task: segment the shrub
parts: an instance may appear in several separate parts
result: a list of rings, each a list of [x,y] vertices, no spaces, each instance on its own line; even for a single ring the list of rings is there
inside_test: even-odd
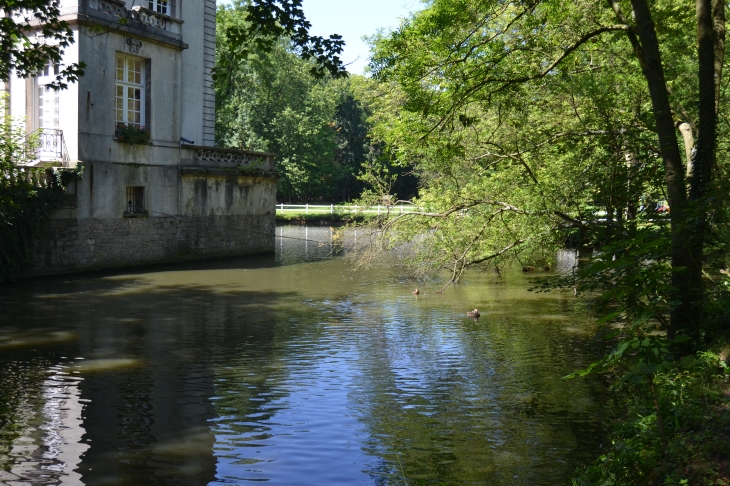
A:
[[[148,128],[143,126],[138,126],[131,124],[124,124],[122,123],[117,126],[114,139],[118,142],[133,145],[143,145],[150,144],[150,132]]]

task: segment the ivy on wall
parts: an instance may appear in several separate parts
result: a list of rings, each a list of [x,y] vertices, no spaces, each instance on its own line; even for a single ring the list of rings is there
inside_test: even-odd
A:
[[[32,259],[32,253],[36,242],[53,212],[61,206],[66,186],[72,181],[80,177],[82,169],[48,168],[31,166],[37,161],[39,142],[38,133],[26,134],[24,119],[9,116],[9,100],[6,94],[0,97],[0,284],[17,281],[22,278]]]
[[[32,260],[32,253],[37,239],[42,233],[53,212],[62,205],[66,184],[80,176],[80,169],[40,169],[16,169],[3,171],[0,176],[0,283],[16,282],[22,279]]]

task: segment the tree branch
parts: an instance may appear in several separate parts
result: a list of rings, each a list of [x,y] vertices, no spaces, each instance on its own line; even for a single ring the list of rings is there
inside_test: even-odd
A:
[[[432,132],[443,125],[449,117],[453,115],[454,111],[460,107],[464,101],[487,86],[495,84],[501,85],[489,92],[496,93],[501,91],[514,84],[520,84],[535,80],[542,79],[550,73],[581,46],[593,38],[607,32],[622,31],[630,31],[630,26],[623,24],[616,24],[618,25],[605,26],[585,34],[570,46],[564,49],[563,53],[552,62],[543,70],[536,74],[509,79],[499,78],[487,78],[461,93],[458,100],[453,103],[441,117],[437,123],[425,134],[420,138],[423,140],[429,136]]]
[[[493,254],[483,258],[470,262],[470,265],[474,265],[482,263],[486,261],[491,260],[500,256],[515,247],[525,242],[525,240],[516,240],[516,241],[497,252]]]

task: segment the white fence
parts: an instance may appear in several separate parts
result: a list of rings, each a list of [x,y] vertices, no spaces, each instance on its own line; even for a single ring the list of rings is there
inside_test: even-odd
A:
[[[276,210],[279,215],[288,212],[292,213],[317,214],[355,213],[385,214],[389,209],[391,213],[401,213],[419,211],[421,208],[411,205],[402,205],[388,206],[384,205],[370,206],[348,206],[329,204],[331,205],[295,204],[285,204],[281,203],[276,205]]]

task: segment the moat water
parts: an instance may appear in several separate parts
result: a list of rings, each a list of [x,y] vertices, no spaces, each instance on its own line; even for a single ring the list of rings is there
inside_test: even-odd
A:
[[[361,272],[353,272],[351,259],[332,255],[330,228],[278,227],[277,255],[156,268],[131,272],[50,279],[0,289],[0,483],[14,485],[223,485],[265,481],[277,485],[406,485],[429,484],[548,485],[566,484],[577,465],[596,456],[605,435],[601,424],[607,394],[601,380],[561,380],[563,376],[593,361],[591,321],[571,292],[543,294],[528,293],[529,277],[515,271],[500,282],[494,273],[470,272],[460,284],[435,295],[446,279],[415,283],[404,276],[395,259]],[[465,314],[475,306],[483,315],[476,323]]]

